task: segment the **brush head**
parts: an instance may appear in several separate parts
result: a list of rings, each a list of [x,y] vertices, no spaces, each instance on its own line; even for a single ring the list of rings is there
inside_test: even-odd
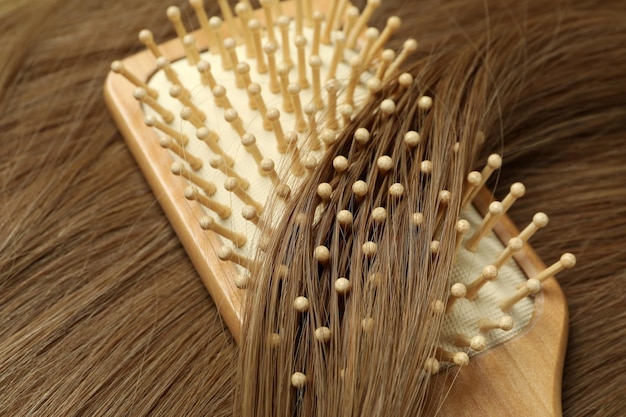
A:
[[[162,203],[236,339],[240,337],[242,317],[240,306],[245,292],[255,293],[262,284],[274,292],[271,310],[282,327],[264,328],[263,346],[281,352],[295,343],[303,353],[331,345],[341,353],[346,340],[379,340],[389,327],[389,316],[376,305],[376,294],[386,293],[412,298],[406,277],[443,275],[439,300],[424,295],[407,308],[427,314],[442,330],[415,364],[425,375],[444,374],[452,367],[470,366],[470,357],[505,343],[538,321],[536,305],[559,295],[551,275],[575,264],[574,256],[566,253],[556,266],[542,270],[526,242],[535,231],[547,224],[547,216],[539,212],[528,227],[519,234],[504,215],[510,206],[527,191],[522,183],[514,183],[504,200],[491,202],[489,193],[481,190],[490,175],[502,165],[501,156],[491,154],[483,170],[467,173],[463,189],[454,191],[438,179],[462,150],[461,142],[446,144],[447,155],[441,158],[424,127],[437,107],[437,96],[423,90],[419,79],[399,69],[419,44],[407,39],[397,54],[382,43],[401,26],[399,17],[390,17],[383,31],[365,26],[380,1],[370,0],[362,14],[348,6],[343,23],[332,29],[338,12],[309,14],[313,27],[305,26],[306,16],[291,18],[276,12],[289,9],[266,0],[256,15],[242,2],[235,9],[241,20],[203,16],[202,2],[192,2],[202,29],[188,33],[175,6],[166,11],[180,39],[156,46],[152,33],[144,29],[138,38],[150,50],[137,58],[112,63],[112,72],[134,86],[108,86],[109,103],[119,104],[118,94],[130,92],[140,104],[115,117],[131,133],[129,142]],[[293,353],[285,382],[306,395],[321,382],[321,370],[313,377],[306,356]],[[390,266],[380,262],[386,256],[400,256],[395,241],[409,235],[417,242],[405,259]],[[351,385],[360,374],[355,362],[331,372]],[[287,256],[266,260],[264,253],[276,255],[284,242]],[[410,102],[415,108],[412,121],[402,119]],[[303,261],[309,277],[292,276]],[[134,76],[126,67],[139,69],[141,76]],[[297,284],[313,278],[308,287]],[[147,79],[155,66],[159,71]],[[375,123],[360,124],[369,118]]]

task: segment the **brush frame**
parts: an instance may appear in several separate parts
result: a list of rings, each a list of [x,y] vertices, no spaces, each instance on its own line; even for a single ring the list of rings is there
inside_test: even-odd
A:
[[[432,377],[431,404],[441,404],[437,416],[561,416],[561,388],[562,370],[568,331],[568,312],[565,297],[557,281],[552,277],[543,282],[541,293],[535,297],[535,310],[530,323],[521,333],[506,342],[474,356],[468,365],[458,372],[456,367]],[[220,237],[199,227],[198,220],[203,214],[200,205],[183,199],[181,192],[188,183],[170,172],[171,156],[159,146],[152,128],[145,125],[141,105],[131,96],[135,86],[119,74],[109,72],[104,85],[104,97],[112,116],[133,155],[216,305],[222,317],[238,345],[241,340],[242,302],[245,290],[237,288],[232,278],[238,274],[233,263],[220,261],[216,251],[222,244]],[[140,79],[147,82],[157,69],[150,51],[144,50],[121,61],[126,68]],[[514,254],[514,259],[528,277],[534,276],[546,267],[530,245],[526,244],[520,252]],[[520,232],[505,214],[495,226],[494,231],[503,244]],[[178,38],[159,44],[165,56],[173,62],[186,56]],[[484,217],[493,194],[484,187],[472,203]],[[198,30],[190,33],[196,35],[198,49],[216,51],[216,45],[209,45]],[[282,2],[286,15],[293,15],[294,6],[293,2]],[[262,10],[255,10],[256,17],[263,22]],[[446,393],[445,401],[441,401],[439,393]]]

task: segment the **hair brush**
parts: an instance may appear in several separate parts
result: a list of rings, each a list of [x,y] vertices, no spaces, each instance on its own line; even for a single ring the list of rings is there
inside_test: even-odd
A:
[[[408,38],[397,52],[385,47],[402,22],[392,15],[382,30],[367,25],[380,1],[370,0],[361,12],[347,1],[262,1],[259,11],[243,0],[232,10],[226,1],[218,1],[223,18],[207,16],[201,1],[191,0],[200,29],[189,33],[179,8],[166,9],[178,37],[158,45],[147,29],[138,35],[147,50],[112,64],[104,94],[117,125],[242,351],[241,415],[394,415],[400,410],[439,415],[560,415],[560,379],[567,334],[567,306],[554,274],[575,265],[575,256],[568,253],[547,269],[527,242],[549,219],[539,212],[520,233],[505,213],[526,192],[522,183],[514,183],[500,202],[484,186],[503,161],[494,153],[480,171],[467,156],[485,140],[479,130],[468,128],[467,136],[444,142],[432,141],[438,126],[432,114],[438,104],[437,90],[430,91],[427,81],[402,69],[418,43]],[[376,393],[376,382],[389,387]]]

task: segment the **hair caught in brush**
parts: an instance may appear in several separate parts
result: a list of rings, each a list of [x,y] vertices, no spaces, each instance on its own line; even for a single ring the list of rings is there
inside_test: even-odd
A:
[[[576,42],[586,42],[579,15],[558,16],[538,13],[512,31],[510,16],[498,15],[486,33],[482,23],[471,26],[457,39],[450,37],[429,56],[418,59],[408,71],[415,79],[407,89],[394,78],[373,98],[340,135],[286,209],[272,235],[271,244],[258,255],[258,269],[253,272],[253,286],[247,297],[240,368],[239,415],[277,416],[396,415],[433,415],[445,397],[446,392],[429,392],[429,359],[435,356],[442,320],[430,307],[435,300],[446,302],[450,271],[454,256],[454,226],[458,218],[465,175],[483,159],[483,140],[491,152],[505,133],[515,135],[516,120],[509,119],[509,112],[530,100],[552,100],[550,95],[535,84],[536,76],[513,77],[513,67],[540,75],[565,95],[569,89],[556,76],[564,65],[559,58]],[[547,36],[545,28],[554,25],[558,18],[561,37]],[[519,137],[519,141],[549,140],[549,120],[545,121],[544,138]],[[452,196],[445,206],[440,204],[439,193],[447,189]],[[406,134],[415,131],[420,143],[407,144]],[[420,97],[433,96],[432,109]],[[468,44],[464,36],[471,36],[475,43]]]
[[[436,352],[442,316],[433,312],[433,302],[446,299],[455,244],[455,228],[464,180],[480,144],[481,135],[476,124],[469,123],[459,132],[449,120],[450,114],[463,114],[474,103],[463,103],[463,109],[438,105],[436,93],[434,107],[427,92],[418,82],[402,83],[394,80],[373,97],[348,128],[343,131],[302,187],[297,199],[291,199],[268,247],[260,255],[260,265],[254,275],[254,291],[247,303],[242,370],[242,415],[253,415],[256,409],[264,411],[260,415],[360,415],[368,410],[377,410],[371,415],[416,415],[423,410],[430,373],[425,370]],[[461,92],[451,83],[441,94],[452,96]],[[442,190],[451,191],[451,201],[442,202],[439,197]]]

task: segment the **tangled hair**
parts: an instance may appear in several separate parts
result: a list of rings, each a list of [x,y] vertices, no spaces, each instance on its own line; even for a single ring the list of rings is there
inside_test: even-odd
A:
[[[427,383],[411,374],[432,351],[439,324],[418,307],[442,295],[451,257],[450,222],[437,223],[436,192],[445,187],[458,196],[461,175],[480,165],[491,151],[504,154],[505,166],[490,185],[499,195],[515,180],[524,180],[529,193],[508,212],[517,224],[525,224],[537,210],[545,210],[552,222],[532,246],[548,262],[567,250],[578,254],[578,266],[560,279],[570,307],[570,335],[563,379],[564,416],[620,416],[626,404],[622,391],[626,384],[625,347],[626,209],[626,76],[626,5],[619,1],[454,1],[443,4],[433,0],[412,4],[389,0],[381,7],[383,17],[402,9],[402,39],[409,35],[419,40],[421,52],[408,67],[416,82],[406,94],[392,82],[362,111],[333,147],[332,154],[350,156],[351,169],[336,178],[331,157],[324,159],[277,228],[289,237],[306,220],[309,226],[292,247],[290,238],[271,242],[262,265],[281,265],[287,258],[295,261],[281,289],[261,286],[271,277],[260,273],[246,307],[246,334],[239,361],[237,348],[106,112],[100,91],[109,63],[138,49],[136,33],[145,26],[154,29],[157,40],[174,36],[161,7],[136,1],[98,3],[74,1],[22,2],[0,4],[0,141],[0,386],[0,415],[233,415],[283,415],[294,403],[294,390],[283,390],[276,378],[303,365],[328,384],[317,384],[297,402],[299,415],[430,415]],[[370,266],[355,250],[330,252],[334,270],[375,267],[393,262],[384,276],[398,284],[377,290],[376,302],[345,304],[344,328],[350,343],[326,352],[293,332],[300,317],[280,313],[294,297],[307,293],[316,309],[309,323],[312,330],[328,317],[321,306],[333,308],[331,291],[318,286],[317,275],[330,271],[315,264],[311,252],[317,245],[357,247],[377,232],[366,221],[348,235],[340,233],[331,214],[350,206],[355,216],[367,217],[360,207],[386,206],[389,213],[409,213],[418,205],[427,222],[411,236],[402,222],[390,222],[378,238],[378,251]],[[349,191],[353,181],[370,174],[373,157],[386,154],[399,163],[395,179],[371,174],[377,190],[392,182],[410,182],[417,187],[397,202],[388,202],[386,194],[372,194],[363,202],[355,202]],[[433,174],[428,183],[416,173],[409,155],[397,139],[407,130],[418,129],[423,133],[419,152],[433,161]],[[331,182],[335,191],[326,212],[314,222],[318,183]],[[385,317],[385,326],[374,325],[369,338],[357,335],[357,326],[347,322],[371,313]],[[278,349],[268,351],[267,332],[278,324],[286,329]],[[366,126],[374,137],[363,150],[352,143],[353,132]],[[434,262],[422,252],[435,233],[443,245]],[[431,113],[420,113],[414,99],[427,92],[435,98]],[[392,120],[376,112],[385,98],[393,98],[397,109]],[[346,391],[335,391],[342,367],[349,382],[358,371],[359,380]],[[323,361],[348,361],[333,369],[320,365]],[[449,212],[459,211],[458,197],[452,197]],[[378,358],[390,366],[366,367]],[[366,288],[352,288],[367,301]],[[449,149],[458,140],[460,147],[455,157]]]

